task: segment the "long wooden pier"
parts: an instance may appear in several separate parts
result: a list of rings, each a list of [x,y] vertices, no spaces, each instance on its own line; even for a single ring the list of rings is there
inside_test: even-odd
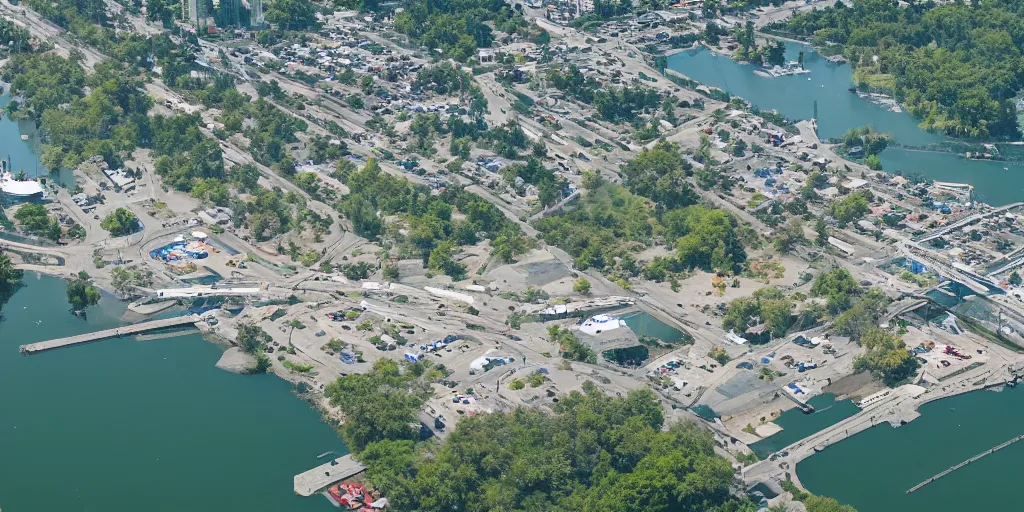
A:
[[[907,490],[905,494],[910,494],[943,477],[963,467],[984,457],[1009,446],[1019,441],[1024,440],[1024,435],[1020,435],[990,449],[980,453],[964,461],[941,472]]]
[[[350,455],[346,455],[294,476],[294,492],[301,496],[311,496],[333,484],[356,475],[366,470],[365,466],[357,461]]]
[[[21,352],[29,355],[49,350],[117,337],[133,335],[153,330],[193,324],[200,321],[200,317],[196,315],[186,315],[171,318],[149,321],[110,329],[23,345],[19,348]]]

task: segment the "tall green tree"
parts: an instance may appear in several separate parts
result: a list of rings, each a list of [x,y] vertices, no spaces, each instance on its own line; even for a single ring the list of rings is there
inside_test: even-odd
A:
[[[101,296],[98,290],[90,283],[86,280],[81,278],[77,278],[68,281],[66,290],[68,301],[73,311],[84,311],[87,307],[95,305],[99,302]]]
[[[15,268],[12,259],[7,255],[0,252],[0,313],[2,313],[3,306],[8,302],[11,297],[23,284],[22,280],[24,273],[22,270]]]
[[[243,323],[238,326],[235,343],[244,352],[250,354],[256,354],[262,352],[265,347],[272,339],[270,335],[260,326],[250,323]]]
[[[119,207],[105,217],[101,222],[101,227],[106,230],[113,236],[124,236],[136,232],[139,228],[139,222],[137,217],[129,210],[123,207]]]
[[[413,427],[417,422],[417,413],[425,398],[423,391],[415,389],[412,383],[415,377],[411,372],[403,372],[395,360],[379,359],[369,373],[347,375],[328,385],[325,389],[325,394],[334,406],[341,410],[347,420],[340,430],[349,448],[356,453],[363,451],[368,445],[386,440],[395,441],[415,441],[418,436],[418,429]]]

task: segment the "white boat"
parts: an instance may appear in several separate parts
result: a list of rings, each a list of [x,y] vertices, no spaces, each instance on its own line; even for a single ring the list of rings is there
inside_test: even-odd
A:
[[[759,71],[773,77],[790,76],[804,74],[809,74],[811,70],[804,69],[793,63],[789,63],[785,67],[776,65],[771,67],[764,66],[761,70],[755,70],[755,74]]]

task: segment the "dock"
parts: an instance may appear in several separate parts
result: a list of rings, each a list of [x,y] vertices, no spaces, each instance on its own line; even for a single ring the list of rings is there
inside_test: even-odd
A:
[[[198,315],[186,315],[170,318],[150,321],[99,331],[23,345],[20,348],[21,353],[29,355],[60,348],[112,338],[139,334],[150,331],[160,329],[195,324],[201,320]]]
[[[351,454],[343,456],[294,476],[294,490],[296,494],[306,497],[310,496],[336,483],[359,474],[366,470],[366,467],[354,459]]]
[[[907,490],[906,494],[910,494],[943,477],[946,476],[959,469],[986,456],[998,451],[1024,439],[1024,435],[1020,435],[985,451],[980,453],[931,477],[924,481]]]

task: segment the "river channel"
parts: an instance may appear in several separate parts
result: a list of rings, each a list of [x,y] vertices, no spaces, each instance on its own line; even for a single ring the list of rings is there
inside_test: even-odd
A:
[[[867,102],[848,90],[852,83],[852,70],[849,64],[833,64],[821,57],[810,46],[787,43],[787,60],[796,60],[801,49],[805,52],[805,66],[811,74],[772,78],[754,75],[754,66],[736,62],[727,56],[715,54],[705,49],[684,52],[668,57],[668,67],[701,83],[718,87],[763,109],[775,109],[792,119],[818,118],[818,135],[823,139],[842,136],[849,128],[870,125],[878,131],[891,134],[896,142],[907,145],[922,146],[946,141],[942,136],[919,129],[917,120],[908,114],[893,112],[884,107]],[[890,148],[879,155],[884,169],[889,172],[900,172],[905,175],[918,174],[939,181],[967,182],[974,185],[977,199],[998,206],[1024,199],[1024,163],[968,160],[955,154]]]
[[[203,510],[214,511],[250,510],[254,511],[323,512],[335,509],[321,496],[302,498],[294,495],[292,476],[322,462],[315,456],[330,449],[345,454],[345,446],[331,427],[319,419],[319,414],[291,392],[289,384],[272,375],[239,376],[213,367],[223,350],[196,334],[139,342],[131,338],[115,339],[28,356],[18,353],[21,344],[108,328],[121,324],[124,305],[110,296],[88,310],[87,321],[69,314],[63,280],[27,272],[24,286],[3,309],[4,319],[0,324],[0,458],[0,507],[6,512],[94,511],[114,512]]]

